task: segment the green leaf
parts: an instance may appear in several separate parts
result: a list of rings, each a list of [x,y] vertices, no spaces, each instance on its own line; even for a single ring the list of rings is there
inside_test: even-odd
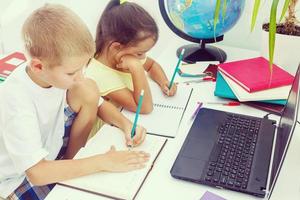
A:
[[[224,22],[226,14],[227,6],[227,0],[224,0],[222,10],[222,16],[223,22]]]
[[[252,15],[251,26],[251,32],[252,32],[255,26],[258,13],[260,5],[261,0],[260,2],[260,0],[255,0],[253,11]]]
[[[277,28],[276,19],[277,9],[279,0],[273,0],[271,10],[270,16],[269,33],[269,65],[271,73],[272,73],[272,68],[274,57],[275,40],[276,32],[276,26]]]
[[[219,16],[221,4],[221,0],[217,0],[216,2],[216,6],[214,16],[214,31],[215,33],[217,23],[218,23]]]
[[[281,16],[279,22],[281,22],[285,15],[291,1],[292,0],[285,0],[285,1],[282,11]]]

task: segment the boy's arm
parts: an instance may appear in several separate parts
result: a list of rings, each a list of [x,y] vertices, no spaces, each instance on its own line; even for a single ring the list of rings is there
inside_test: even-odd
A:
[[[58,160],[52,161],[42,160],[30,168],[25,172],[30,182],[34,185],[45,185],[62,181],[82,176],[104,171],[117,172],[124,172],[142,168],[146,165],[144,165],[149,159],[149,154],[143,152],[131,151],[116,151],[113,146],[109,151],[104,154],[99,154],[91,157],[75,160]]]
[[[97,86],[95,82],[89,79],[85,79],[77,84],[75,86],[68,90],[67,95],[67,100],[68,104],[77,115],[72,125],[71,129],[69,142],[64,158],[68,159],[69,158],[73,158],[80,148],[85,145],[89,134],[92,128],[96,118],[97,114],[98,103],[99,97]]]
[[[147,59],[144,65],[144,68],[148,73],[152,80],[153,80],[159,85],[161,89],[165,94],[169,96],[173,96],[176,92],[177,89],[176,84],[173,84],[170,90],[169,91],[168,85],[169,87],[169,81],[165,73],[160,65],[155,61],[151,58],[147,57]]]

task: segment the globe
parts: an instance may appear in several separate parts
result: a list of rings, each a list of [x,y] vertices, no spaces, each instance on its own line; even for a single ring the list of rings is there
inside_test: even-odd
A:
[[[159,0],[160,11],[166,23],[173,32],[184,39],[189,41],[199,43],[196,45],[187,45],[178,49],[177,54],[180,54],[182,48],[187,49],[183,60],[190,63],[193,63],[197,61],[216,60],[223,62],[226,60],[226,53],[220,49],[212,46],[204,45],[207,43],[214,43],[223,40],[224,33],[231,29],[237,22],[241,15],[245,5],[245,0],[221,0],[218,20],[215,28],[214,25],[214,18],[216,7],[216,0]]]

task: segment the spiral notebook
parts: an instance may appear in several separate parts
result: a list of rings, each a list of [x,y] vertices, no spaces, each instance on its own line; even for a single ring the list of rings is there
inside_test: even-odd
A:
[[[150,134],[174,138],[176,135],[182,119],[189,101],[192,93],[192,89],[181,85],[178,85],[177,89],[177,93],[173,97],[169,97],[163,94],[159,87],[155,84],[150,84],[151,91],[153,100],[153,111],[149,114],[139,114],[138,124],[139,124],[146,128],[148,134]],[[133,121],[136,113],[123,109],[122,112],[126,117]]]
[[[135,199],[138,193],[154,165],[157,158],[167,142],[167,139],[150,135],[147,135],[144,142],[139,146],[134,148],[134,150],[143,150],[151,155],[149,160],[147,163],[145,168],[129,172],[118,173],[104,172],[81,177],[62,182],[57,184],[67,187],[113,199]],[[111,145],[115,146],[117,150],[126,150],[124,135],[121,130],[115,127],[107,125],[104,125],[98,133],[76,154],[75,159],[87,157],[106,152],[109,150]]]

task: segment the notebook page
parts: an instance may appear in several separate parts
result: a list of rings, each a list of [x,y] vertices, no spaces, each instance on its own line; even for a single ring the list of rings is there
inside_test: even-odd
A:
[[[122,173],[116,173],[102,172],[100,173],[82,177],[63,182],[61,183],[68,185],[91,191],[115,197],[127,199],[132,199],[138,190],[149,170],[156,156],[159,152],[161,148],[165,141],[165,139],[161,138],[155,136],[147,135],[145,141],[141,146],[134,148],[134,150],[143,150],[151,155],[146,167],[142,169],[134,171]],[[115,146],[117,150],[126,150],[125,141],[122,131],[112,126],[104,125],[98,133],[87,143],[86,147],[82,148],[75,157],[76,159],[90,156],[109,151],[111,145]]]
[[[138,120],[138,124],[139,124],[146,128],[147,132],[153,134],[161,135],[171,137],[175,137],[183,115],[186,107],[187,106],[192,89],[184,86],[178,85],[177,92],[174,97],[169,97],[163,94],[159,87],[155,84],[150,84],[152,94],[153,102],[153,111],[149,114],[140,114]],[[123,109],[122,112],[126,117],[133,121],[135,117],[135,113]]]
[[[181,108],[185,108],[186,105],[189,98],[190,92],[191,92],[191,88],[189,88],[183,85],[178,85],[176,94],[172,97],[168,97],[167,95],[164,95],[159,86],[155,83],[152,82],[148,85],[150,85],[152,97],[154,105],[163,105],[177,107]]]

